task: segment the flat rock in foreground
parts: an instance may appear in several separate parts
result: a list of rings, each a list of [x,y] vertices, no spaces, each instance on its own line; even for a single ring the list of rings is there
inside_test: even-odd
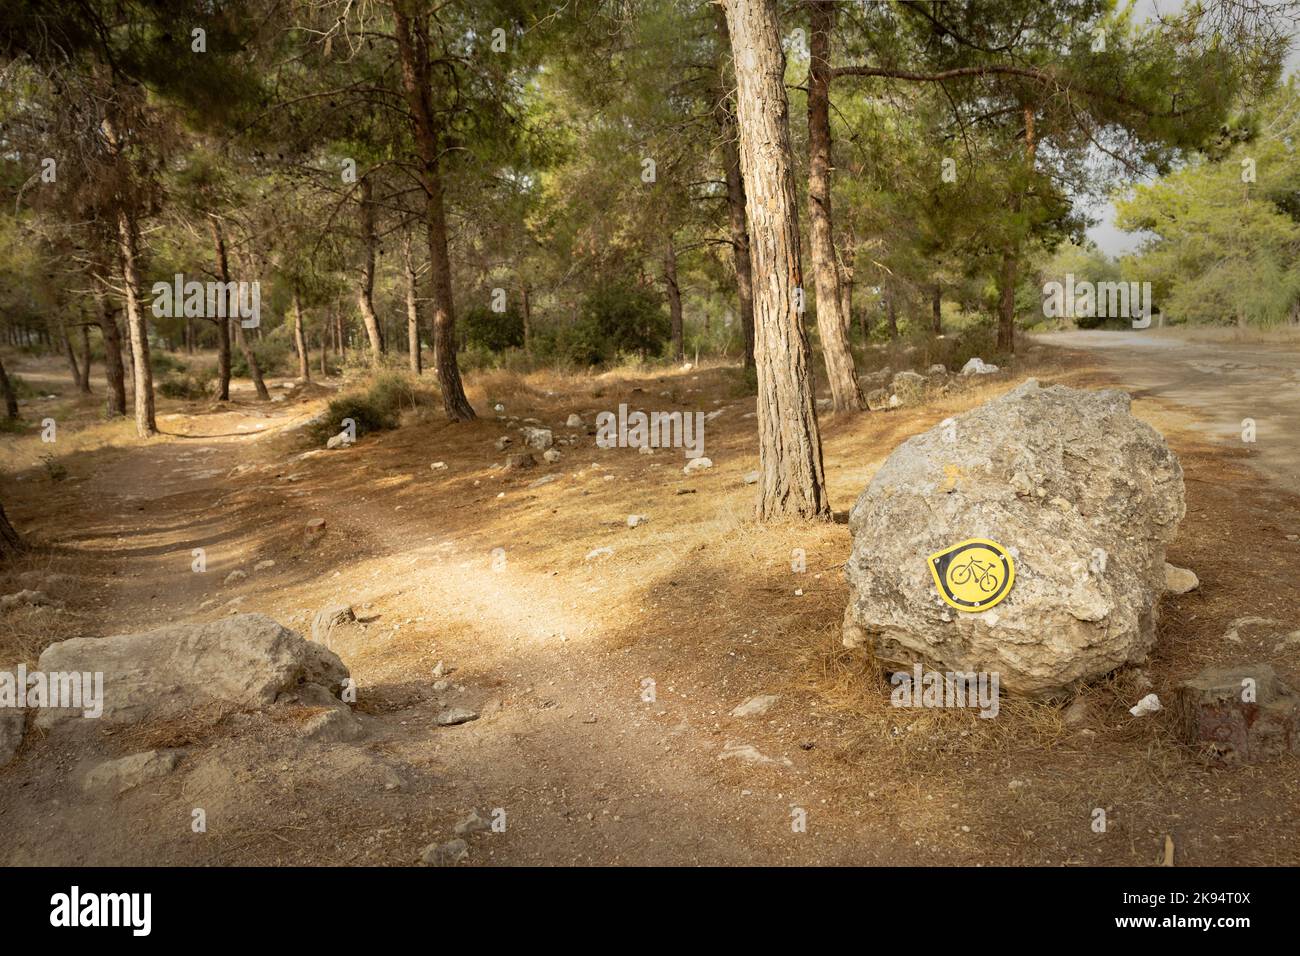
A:
[[[939,670],[998,672],[1002,691],[1032,696],[1054,696],[1127,663],[1143,660],[1154,642],[1158,600],[1165,588],[1164,552],[1185,512],[1182,469],[1157,431],[1130,415],[1130,396],[1115,390],[1089,391],[1057,386],[1043,388],[1031,379],[1009,393],[908,440],[893,452],[851,510],[852,554],[845,567],[851,596],[844,620],[844,644],[868,647],[883,666],[904,671],[917,663]],[[943,601],[929,567],[929,556],[975,537],[999,543],[1014,560],[1014,582],[1000,603],[974,614],[960,611]]]
[[[86,723],[117,724],[176,715],[216,701],[242,709],[269,708],[281,693],[310,691],[312,684],[336,698],[349,671],[334,653],[260,614],[242,614],[212,622],[170,625],[149,632],[100,638],[76,638],[51,645],[40,656],[39,669],[44,672],[103,673],[103,712],[101,718]],[[82,710],[43,708],[37,711],[37,725],[47,728],[83,718]]]

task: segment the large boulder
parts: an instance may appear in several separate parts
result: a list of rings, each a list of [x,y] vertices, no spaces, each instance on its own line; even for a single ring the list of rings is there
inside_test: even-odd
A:
[[[262,614],[243,614],[208,623],[169,625],[149,632],[100,638],[76,638],[51,645],[39,656],[39,670],[46,673],[103,673],[102,724],[120,724],[176,715],[216,701],[246,710],[270,707],[282,693],[300,693],[310,689],[335,697],[350,674],[339,658],[324,646],[308,641]],[[40,708],[37,712],[36,725],[47,728],[84,718],[82,709]]]
[[[1164,552],[1185,512],[1182,469],[1160,434],[1130,414],[1130,397],[1116,390],[1086,391],[1028,381],[1014,390],[905,442],[893,452],[851,510],[852,554],[845,568],[851,594],[844,621],[844,644],[869,647],[880,663],[903,671],[918,663],[942,670],[998,672],[1002,689],[1029,696],[1055,696],[1129,662],[1143,660],[1155,639],[1156,606],[1165,587]],[[970,614],[944,602],[930,568],[931,556],[969,539],[988,539],[1004,547],[1014,562],[1014,581],[999,604]]]

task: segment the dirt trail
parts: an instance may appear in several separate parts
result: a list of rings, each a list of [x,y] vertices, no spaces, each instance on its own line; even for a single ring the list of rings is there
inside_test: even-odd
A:
[[[68,787],[87,757],[30,744],[0,777],[0,818],[6,863],[143,864],[323,863],[410,864],[470,811],[505,810],[506,831],[472,838],[469,863],[1149,864],[1173,827],[1188,862],[1298,861],[1300,837],[1289,831],[1261,849],[1253,836],[1295,810],[1294,781],[1267,769],[1215,776],[1190,762],[1153,723],[1136,730],[1127,719],[1125,679],[1097,691],[1089,738],[1065,728],[1050,707],[995,722],[947,712],[900,719],[869,674],[837,645],[848,531],[842,525],[757,527],[749,521],[753,399],[738,398],[725,369],[521,388],[505,399],[513,413],[561,426],[569,411],[688,402],[720,409],[706,450],[718,465],[701,476],[682,476],[680,453],[596,449],[583,429],[561,463],[517,477],[502,474],[494,441],[511,430],[495,420],[452,426],[433,417],[329,453],[295,441],[291,429],[322,405],[324,391],[261,407],[240,393],[230,409],[168,408],[162,440],[66,455],[69,480],[37,488],[35,475],[7,490],[15,522],[80,565],[77,593],[64,596],[82,634],[106,634],[255,610],[306,633],[314,610],[337,600],[353,604],[363,621],[330,639],[357,679],[364,734],[358,741],[305,740],[284,722],[242,714],[209,727],[161,730],[149,743],[187,747],[179,772],[101,804]],[[951,403],[825,422],[827,468],[834,507],[844,510],[897,441],[1012,385],[1004,379]],[[1161,409],[1193,482],[1213,474],[1226,493],[1209,501],[1193,486],[1189,527],[1240,528],[1223,510],[1247,479]],[[1162,683],[1208,655],[1234,607],[1195,596],[1168,611],[1182,657],[1155,661],[1149,671]],[[763,717],[729,717],[735,705],[764,692],[781,696]],[[1117,823],[1108,841],[1089,830],[1091,808],[1109,806]],[[1039,374],[1081,384],[1105,380],[1076,363]],[[435,724],[446,705],[473,708],[480,719],[451,728]],[[1290,498],[1257,503],[1275,522],[1300,515]],[[1213,595],[1218,566],[1198,553],[1192,563]],[[310,516],[327,519],[325,539],[308,545],[302,527]],[[190,832],[192,808],[207,810],[208,832]],[[791,549],[806,551],[808,573],[791,574]],[[191,572],[192,548],[205,549],[207,572]],[[111,753],[141,749],[134,739],[104,742]],[[648,525],[629,530],[628,513],[650,514]],[[583,560],[595,547],[612,547],[611,558]],[[1295,588],[1275,598],[1296,610]],[[452,668],[442,690],[432,669]]]
[[[1041,344],[1086,350],[1124,382],[1136,398],[1154,398],[1189,411],[1189,425],[1248,453],[1251,464],[1287,490],[1300,494],[1300,349],[1230,343],[1203,344],[1158,331],[1111,331],[1095,330],[1045,334],[1034,338]],[[1254,423],[1254,441],[1242,440],[1247,419]]]

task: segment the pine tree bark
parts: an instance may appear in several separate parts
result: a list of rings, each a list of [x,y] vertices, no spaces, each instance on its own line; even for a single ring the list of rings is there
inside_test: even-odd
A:
[[[1018,279],[1021,243],[1017,237],[1009,243],[1003,253],[1000,278],[999,316],[996,346],[999,352],[1014,355],[1015,347],[1015,292]],[[1022,108],[1025,125],[1025,149],[1027,173],[1032,175],[1035,161],[1037,144],[1035,132],[1035,119],[1032,107],[1026,106]],[[1017,191],[1011,199],[1011,209],[1017,213],[1023,206],[1023,196]]]
[[[19,408],[15,392],[2,363],[0,360],[0,395],[4,399],[7,418],[11,420],[17,419],[19,414]]]
[[[311,376],[309,357],[302,310],[298,292],[295,290],[292,295],[291,308],[294,324],[295,345],[298,357],[298,378],[302,383],[310,382]]]
[[[665,283],[670,315],[671,341],[674,359],[679,362],[684,361],[684,340],[682,306],[677,274],[677,261],[674,241],[670,234],[665,247],[663,263]]]
[[[378,365],[385,350],[384,337],[373,305],[373,289],[375,276],[376,244],[374,220],[373,187],[369,178],[362,178],[361,183],[360,218],[363,252],[362,265],[358,297],[358,304],[370,345],[372,363]]]
[[[809,233],[816,294],[816,318],[834,411],[860,411],[866,407],[856,373],[843,318],[838,269],[834,250],[830,176],[831,164],[831,137],[829,115],[829,90],[830,78],[829,47],[835,12],[833,4],[814,0],[806,3],[810,26],[809,40],[810,68],[808,81],[809,215]]]
[[[935,281],[932,292],[932,334],[937,336],[942,334],[942,285],[939,281]]]
[[[155,404],[146,320],[140,298],[140,281],[138,269],[138,235],[134,218],[126,208],[119,208],[117,214],[119,252],[126,303],[126,316],[132,355],[134,415],[138,437],[151,437],[157,433]]]
[[[99,323],[105,351],[105,373],[107,385],[107,415],[111,417],[126,416],[125,373],[122,356],[121,341],[115,313],[108,295],[101,289],[97,288],[96,294]]]
[[[754,319],[752,273],[749,236],[746,218],[746,191],[740,161],[736,121],[729,95],[724,92],[732,87],[724,57],[719,65],[720,83],[716,96],[714,115],[721,134],[721,152],[727,189],[728,219],[737,289],[738,307],[744,346],[744,369],[755,368],[754,347]],[[724,47],[729,43],[726,15],[720,6],[715,6],[719,39]]]
[[[0,503],[0,561],[10,558],[27,549],[25,544],[11,524],[5,513],[3,505]]]
[[[81,347],[81,367],[79,387],[81,392],[88,394],[92,393],[90,382],[92,359],[89,332],[89,322],[83,320],[79,326],[79,335]]]
[[[270,395],[263,378],[256,356],[247,341],[240,317],[225,319],[227,331],[233,326],[236,341],[247,366],[259,400],[270,401]],[[210,220],[217,260],[218,274],[223,284],[230,282],[228,258],[223,231],[217,218],[213,215]],[[228,338],[225,344],[226,354],[225,378],[223,385],[224,400],[228,400],[231,363],[229,350],[230,344]]]
[[[723,0],[735,64],[742,173],[747,191],[747,218],[755,292],[754,300],[760,476],[756,513],[760,521],[785,516],[825,519],[831,513],[826,495],[821,443],[813,393],[808,340],[796,298],[802,286],[797,203],[793,174],[787,98],[784,83],[785,62],[773,0]]]
[[[403,244],[409,363],[410,371],[418,376],[422,374],[422,360],[420,345],[419,311],[417,293],[417,277],[413,256],[411,235],[408,231],[403,233]]]
[[[530,287],[525,283],[522,288],[521,305],[523,329],[523,346],[525,354],[531,354],[531,316]]]
[[[440,159],[444,132],[440,114],[436,114],[431,100],[428,14],[408,15],[401,0],[394,3],[395,31],[401,64],[403,87],[414,122],[417,148],[421,162],[420,179],[425,191],[431,298],[433,308],[434,360],[446,415],[451,421],[470,421],[477,417],[465,394],[457,362],[455,319]]]

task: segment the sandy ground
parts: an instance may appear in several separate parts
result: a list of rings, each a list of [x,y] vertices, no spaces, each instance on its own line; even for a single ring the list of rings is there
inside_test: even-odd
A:
[[[495,438],[510,431],[491,418],[453,427],[433,412],[339,452],[313,453],[290,428],[319,408],[333,384],[266,406],[241,388],[230,405],[163,402],[162,438],[141,444],[123,427],[91,424],[96,404],[61,395],[26,411],[66,420],[55,481],[32,439],[5,439],[3,498],[15,524],[44,546],[38,569],[71,575],[57,595],[67,607],[0,621],[6,667],[59,637],[116,633],[255,610],[304,632],[315,609],[342,599],[364,619],[331,641],[358,681],[364,736],[353,743],[303,739],[292,713],[231,715],[99,738],[89,750],[31,737],[0,779],[0,861],[11,864],[412,864],[471,810],[504,813],[506,831],[473,836],[467,864],[1153,864],[1173,837],[1179,864],[1300,863],[1295,760],[1229,772],[1204,768],[1175,741],[1162,715],[1137,721],[1126,713],[1148,679],[1159,693],[1209,663],[1267,659],[1294,680],[1300,671],[1266,629],[1233,646],[1221,639],[1234,618],[1255,613],[1297,628],[1300,500],[1252,472],[1253,451],[1215,443],[1199,406],[1148,391],[1168,362],[1161,352],[1135,371],[1125,349],[1071,353],[1041,350],[1032,362],[1039,378],[1088,386],[1133,381],[1137,412],[1168,434],[1187,470],[1189,513],[1170,559],[1201,574],[1201,591],[1166,601],[1159,648],[1141,673],[1129,668],[1090,690],[1087,725],[1067,728],[1057,707],[1009,701],[993,722],[966,712],[901,713],[888,707],[887,686],[838,643],[849,537],[843,524],[756,526],[743,474],[755,467],[752,406],[727,368],[562,379],[471,378],[471,398],[483,413],[496,401],[580,439],[560,463],[518,477],[502,473]],[[1012,386],[1032,363],[1012,375],[921,408],[823,419],[830,500],[843,512],[898,441]],[[679,452],[597,448],[585,430],[564,429],[565,418],[619,404],[723,409],[707,434],[713,470],[685,477]],[[89,761],[149,746],[184,746],[187,755],[174,774],[113,798],[90,798],[76,784]],[[735,705],[763,692],[781,696],[762,717],[730,717]],[[473,723],[441,728],[433,720],[449,702],[481,713]],[[308,545],[301,530],[309,517],[327,519],[325,539]],[[206,549],[207,572],[190,571],[194,547]],[[807,572],[791,573],[792,549],[806,551]],[[207,832],[191,832],[193,809],[206,810]],[[1104,835],[1090,826],[1097,807],[1110,819]],[[438,691],[433,668],[450,668],[449,687]],[[613,548],[610,558],[583,560],[596,547]],[[644,527],[627,528],[630,513],[649,515]],[[15,369],[31,382],[43,369]],[[248,579],[222,583],[238,567]]]

